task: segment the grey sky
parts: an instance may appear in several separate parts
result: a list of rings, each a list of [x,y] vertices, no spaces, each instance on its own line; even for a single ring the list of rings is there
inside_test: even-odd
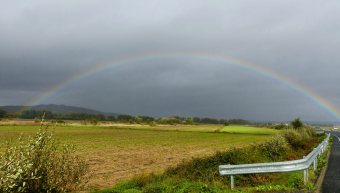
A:
[[[297,1],[289,0],[285,1],[267,0],[256,1],[248,0],[223,1],[177,0],[167,1],[147,0],[133,1],[128,0],[116,1],[109,0],[97,1],[82,0],[76,1],[18,1],[2,1],[0,10],[0,105],[23,104],[41,95],[53,86],[74,75],[99,63],[105,63],[129,56],[152,52],[189,52],[227,54],[263,66],[268,67],[310,88],[340,108],[339,71],[340,51],[340,2],[335,0],[325,1],[305,0]],[[304,96],[294,91],[280,82],[242,68],[217,61],[201,60],[191,57],[160,57],[151,59],[132,62],[119,67],[114,66],[102,72],[98,72],[71,84],[40,102],[82,106],[110,112],[168,116],[172,115],[191,116],[204,116],[226,118],[243,118],[257,120],[289,120],[297,116],[305,120],[324,121],[335,121],[334,117]]]

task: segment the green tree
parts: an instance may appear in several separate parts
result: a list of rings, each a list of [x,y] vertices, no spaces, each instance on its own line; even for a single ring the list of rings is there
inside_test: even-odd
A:
[[[192,124],[194,123],[193,118],[186,118],[185,120],[185,124],[193,125]]]
[[[7,112],[1,109],[0,110],[0,118],[2,118],[6,117],[7,113]]]
[[[304,126],[302,120],[301,122],[300,118],[295,118],[291,123],[291,124],[294,129],[298,129],[303,127]]]
[[[225,122],[224,120],[224,125],[227,126],[231,125],[230,124],[230,122],[226,120]]]

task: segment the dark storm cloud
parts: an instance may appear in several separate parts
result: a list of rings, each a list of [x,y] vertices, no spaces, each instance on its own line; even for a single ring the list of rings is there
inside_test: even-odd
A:
[[[274,1],[270,0],[258,1],[155,1],[97,1],[84,0],[80,1],[6,1],[0,8],[0,104],[19,104],[41,95],[44,91],[82,71],[95,65],[134,55],[150,52],[194,52],[227,54],[271,68],[311,88],[340,107],[339,94],[337,87],[339,81],[338,70],[340,43],[338,36],[340,29],[339,2],[334,0],[325,2],[317,1]],[[241,68],[234,67],[215,61],[200,61],[190,58],[164,58],[147,61],[138,61],[120,68],[113,68],[106,73],[101,72],[79,82],[73,84],[43,102],[72,104],[94,108],[101,110],[140,114],[163,115],[189,115],[226,117],[241,117],[260,120],[285,120],[297,116],[316,120],[320,119],[333,120],[331,116],[300,94],[296,93],[278,81],[274,81]],[[77,87],[68,90],[72,85]]]
[[[319,118],[320,110],[304,97],[288,88],[279,81],[275,81],[235,66],[227,66],[222,63],[215,64],[208,61],[190,60],[181,61],[168,59],[165,63],[155,60],[135,63],[118,67],[112,67],[112,69],[96,73],[84,80],[75,82],[56,94],[50,101],[63,100],[63,103],[76,104],[78,105],[85,104],[92,108],[98,107],[106,111],[114,111],[123,113],[136,114],[145,114],[157,116],[166,115],[197,116],[204,116],[225,117],[232,118],[243,117],[260,120],[264,118],[274,120],[282,120],[282,117],[289,119],[300,115],[306,108],[314,110],[307,116],[315,116],[315,109]],[[90,93],[87,88],[92,88]],[[267,111],[276,112],[271,114]]]

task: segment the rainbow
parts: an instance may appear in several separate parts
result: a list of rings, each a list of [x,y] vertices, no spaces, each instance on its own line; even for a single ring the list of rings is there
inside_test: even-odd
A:
[[[284,75],[269,68],[262,66],[230,56],[217,54],[205,53],[179,52],[181,53],[167,52],[162,53],[149,53],[131,56],[126,57],[121,59],[102,64],[97,64],[90,68],[80,72],[57,84],[52,87],[46,91],[41,95],[28,101],[24,106],[33,106],[38,104],[56,93],[66,87],[73,82],[87,77],[94,73],[102,71],[110,68],[137,62],[148,59],[165,58],[194,58],[215,61],[223,62],[230,65],[234,65],[253,71],[253,72],[282,83],[294,91],[302,95],[310,100],[315,104],[327,112],[331,115],[338,121],[340,120],[340,112],[336,105],[328,101],[317,93],[313,91],[305,86],[295,81]]]

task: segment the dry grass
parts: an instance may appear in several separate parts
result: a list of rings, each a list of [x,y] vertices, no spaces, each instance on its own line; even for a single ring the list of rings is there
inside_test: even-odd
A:
[[[89,184],[91,188],[100,188],[111,187],[120,181],[128,179],[136,175],[153,172],[161,172],[170,166],[173,166],[183,161],[188,160],[194,157],[201,157],[210,155],[217,151],[222,151],[231,147],[247,145],[248,143],[260,142],[268,139],[269,135],[239,134],[224,133],[204,132],[207,131],[214,131],[222,126],[158,126],[152,127],[148,126],[128,125],[123,125],[119,127],[116,125],[115,127],[85,126],[59,126],[55,128],[56,136],[63,142],[75,144],[80,155],[86,158],[89,162],[92,177]],[[4,145],[6,140],[16,139],[20,134],[27,135],[34,133],[37,130],[37,126],[15,126],[0,126],[0,152]]]

